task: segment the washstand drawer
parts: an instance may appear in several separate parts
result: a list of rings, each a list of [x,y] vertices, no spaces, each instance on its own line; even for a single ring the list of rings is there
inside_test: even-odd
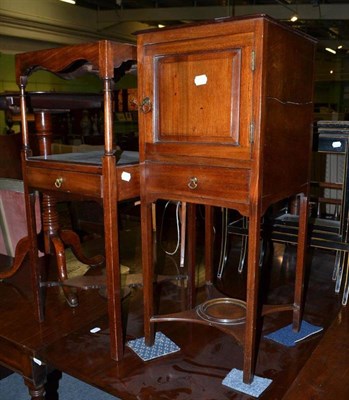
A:
[[[26,174],[27,180],[29,186],[40,190],[45,190],[86,195],[96,197],[101,197],[101,176],[96,174],[92,174],[80,172],[66,171],[51,169],[38,168],[34,167],[29,167]]]
[[[161,195],[162,194],[168,198],[179,196],[185,196],[192,199],[196,202],[200,203],[200,199],[225,199],[230,201],[247,202],[248,198],[250,181],[250,170],[241,168],[215,167],[191,165],[185,165],[154,163],[145,164],[146,190]]]

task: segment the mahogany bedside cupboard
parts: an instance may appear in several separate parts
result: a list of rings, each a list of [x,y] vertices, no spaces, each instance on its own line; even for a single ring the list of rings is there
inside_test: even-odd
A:
[[[310,37],[264,15],[225,19],[172,28],[146,31],[138,34],[137,62],[138,70],[140,157],[145,326],[146,344],[151,345],[154,339],[154,323],[164,321],[187,321],[212,325],[238,338],[244,348],[243,380],[246,384],[253,380],[258,302],[260,221],[267,208],[275,202],[300,193],[301,203],[294,300],[292,304],[263,308],[263,313],[284,310],[293,310],[294,329],[298,329],[300,324],[304,273],[304,262],[313,112],[313,73],[316,42]],[[153,266],[151,205],[158,199],[169,199],[191,204],[203,204],[209,207],[216,206],[234,209],[249,219],[249,239],[246,301],[234,304],[243,309],[244,315],[235,321],[229,317],[215,319],[216,308],[226,308],[226,299],[216,299],[212,310],[208,303],[177,314],[155,315],[153,301]],[[205,276],[212,279],[212,271],[208,270]]]

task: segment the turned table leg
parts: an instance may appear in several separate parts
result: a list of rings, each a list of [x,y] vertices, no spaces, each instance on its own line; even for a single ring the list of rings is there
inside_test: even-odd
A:
[[[79,261],[88,265],[94,266],[99,265],[104,262],[104,257],[100,256],[89,258],[83,255],[80,241],[76,233],[69,230],[60,230],[59,217],[57,210],[57,202],[54,195],[43,193],[41,206],[42,208],[42,216],[45,254],[52,254],[56,256],[58,272],[58,279],[62,282],[68,278],[65,254],[65,245],[71,246],[73,252]],[[36,137],[38,141],[38,150],[40,155],[46,156],[51,154],[52,134],[51,114],[46,111],[35,112],[35,119]],[[68,303],[70,306],[74,307],[78,305],[78,300],[75,294],[69,289],[63,286],[63,290]]]
[[[29,393],[31,397],[31,400],[45,400],[45,389],[43,385],[39,387],[35,387],[32,383],[28,382],[26,382],[26,386],[28,387]]]
[[[53,371],[48,374],[47,373],[47,378],[45,386],[45,396],[47,400],[59,400],[59,396],[58,392],[59,386],[59,381],[61,380],[62,376],[62,372],[57,370],[53,370]]]
[[[31,371],[28,375],[26,372],[24,378],[24,382],[27,387],[32,400],[45,400],[45,392],[46,372],[46,368],[38,367],[37,368],[34,364]],[[29,378],[25,376],[31,376]]]

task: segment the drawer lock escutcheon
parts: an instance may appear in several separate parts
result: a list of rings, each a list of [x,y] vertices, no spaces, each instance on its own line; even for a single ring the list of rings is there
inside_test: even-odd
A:
[[[61,187],[63,182],[63,178],[61,177],[60,177],[56,179],[54,184],[56,188],[60,188]]]
[[[190,177],[188,183],[188,185],[189,189],[193,190],[197,188],[198,184],[198,178],[196,177]]]

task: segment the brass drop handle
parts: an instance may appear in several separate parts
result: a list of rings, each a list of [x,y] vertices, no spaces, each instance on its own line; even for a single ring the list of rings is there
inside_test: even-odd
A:
[[[147,113],[151,111],[152,109],[152,105],[151,101],[149,97],[145,97],[142,101],[140,108],[143,113]]]
[[[152,103],[149,97],[145,97],[140,104],[138,103],[136,99],[134,99],[130,102],[133,104],[142,112],[145,114],[150,112],[152,109]]]
[[[188,185],[189,189],[193,190],[197,188],[198,184],[198,178],[196,177],[190,177],[188,183]]]
[[[60,188],[61,187],[63,182],[63,178],[61,177],[60,177],[56,179],[54,184],[56,188]]]

